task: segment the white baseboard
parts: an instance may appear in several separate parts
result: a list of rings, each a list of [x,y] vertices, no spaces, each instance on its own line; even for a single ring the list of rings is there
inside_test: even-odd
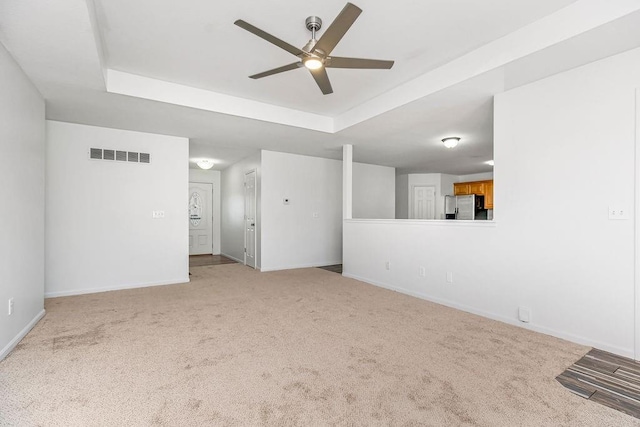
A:
[[[44,316],[46,312],[43,308],[18,334],[0,351],[0,361],[4,359],[16,346],[31,330]]]
[[[54,298],[59,297],[79,295],[96,293],[112,291],[139,288],[177,284],[189,283],[191,279],[187,278],[183,278],[158,282],[142,283],[137,283],[96,288],[77,289],[71,290],[49,292],[45,292],[45,298]]]
[[[589,338],[568,333],[532,323],[524,323],[514,318],[510,318],[506,316],[486,311],[452,301],[430,296],[426,294],[411,291],[351,274],[343,272],[343,276],[354,279],[373,285],[408,295],[446,306],[519,327],[559,338],[579,344],[593,347],[630,358],[634,358],[634,353],[633,349],[624,348],[593,340]]]
[[[309,268],[314,268],[331,265],[342,264],[342,260],[337,261],[322,263],[308,263],[296,265],[288,265],[275,267],[261,268],[261,272],[277,271],[286,270],[296,269]]]

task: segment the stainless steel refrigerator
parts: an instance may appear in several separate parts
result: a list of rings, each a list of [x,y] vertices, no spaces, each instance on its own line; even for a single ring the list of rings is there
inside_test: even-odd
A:
[[[476,208],[476,195],[464,195],[460,196],[445,196],[445,219],[470,220],[475,220]]]

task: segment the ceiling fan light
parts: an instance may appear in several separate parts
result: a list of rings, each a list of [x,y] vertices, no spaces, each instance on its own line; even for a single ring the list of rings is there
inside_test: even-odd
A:
[[[443,139],[442,140],[442,141],[445,147],[448,148],[453,148],[457,146],[461,138],[457,137],[448,137]]]
[[[206,170],[210,169],[214,166],[214,162],[212,160],[206,159],[202,159],[196,162],[197,166],[201,168],[202,169]]]
[[[304,60],[303,62],[305,66],[306,67],[311,70],[316,70],[322,68],[323,64],[323,63],[320,59],[311,57]]]

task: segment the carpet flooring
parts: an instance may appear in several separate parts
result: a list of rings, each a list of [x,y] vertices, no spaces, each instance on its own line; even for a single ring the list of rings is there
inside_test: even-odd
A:
[[[192,268],[191,283],[50,299],[46,301],[47,315],[0,365],[0,424],[20,426],[111,426],[262,425],[275,426],[370,425],[415,426],[638,426],[637,419],[574,395],[554,379],[587,352],[589,348],[372,286],[317,268],[261,273],[238,264]]]

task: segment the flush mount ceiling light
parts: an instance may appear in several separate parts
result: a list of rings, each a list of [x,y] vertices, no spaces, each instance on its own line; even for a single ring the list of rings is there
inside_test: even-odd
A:
[[[201,168],[202,169],[206,170],[210,169],[214,166],[214,162],[212,160],[206,159],[201,159],[196,162],[197,166]]]
[[[448,137],[443,139],[442,140],[442,141],[445,147],[448,148],[453,148],[457,146],[461,138],[457,137]]]

